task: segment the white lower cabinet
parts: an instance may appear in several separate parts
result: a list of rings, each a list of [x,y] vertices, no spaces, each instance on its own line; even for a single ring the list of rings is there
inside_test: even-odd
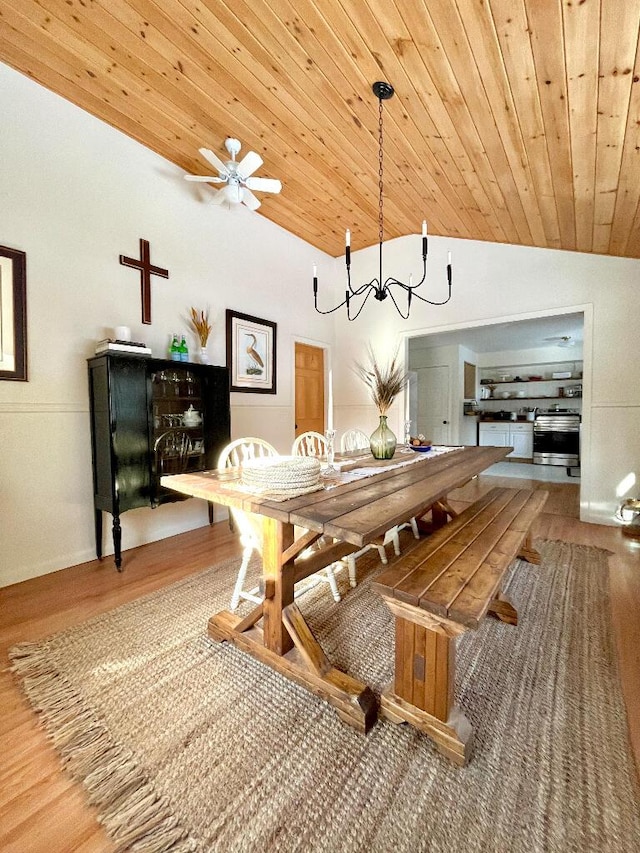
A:
[[[526,423],[510,423],[510,439],[509,443],[515,450],[508,456],[516,458],[533,459],[533,423],[528,422]]]
[[[502,422],[479,423],[479,446],[511,446],[515,449],[506,458],[533,459],[533,424],[529,422],[523,423],[514,423],[506,421]]]
[[[510,446],[509,435],[509,422],[502,422],[480,423],[479,428],[479,442],[480,446]]]

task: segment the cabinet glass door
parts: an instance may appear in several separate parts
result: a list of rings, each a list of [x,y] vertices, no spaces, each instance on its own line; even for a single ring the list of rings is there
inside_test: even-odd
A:
[[[154,473],[157,478],[167,474],[177,474],[200,470],[204,467],[205,445],[203,423],[203,407],[201,378],[198,372],[188,367],[172,366],[171,368],[156,370],[151,375],[152,435],[151,447]]]

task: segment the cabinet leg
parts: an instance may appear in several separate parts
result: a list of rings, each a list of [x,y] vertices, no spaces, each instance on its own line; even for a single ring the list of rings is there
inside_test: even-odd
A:
[[[209,524],[213,526],[214,520],[214,506],[212,502],[208,502],[208,512]]]
[[[118,571],[122,571],[121,566],[122,562],[121,553],[121,541],[122,533],[119,515],[114,515],[113,520],[112,533],[113,537],[115,565]]]
[[[103,556],[103,551],[102,547],[103,539],[102,511],[98,509],[94,509],[94,523],[96,546],[96,555],[99,560],[101,560]]]

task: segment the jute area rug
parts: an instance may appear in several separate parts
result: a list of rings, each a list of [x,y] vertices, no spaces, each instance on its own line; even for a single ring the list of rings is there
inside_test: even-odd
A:
[[[627,737],[608,608],[606,553],[595,548],[541,541],[542,566],[516,563],[507,588],[521,615],[517,628],[489,619],[458,642],[457,700],[475,728],[475,749],[469,766],[458,769],[437,753],[428,738],[409,727],[380,721],[366,737],[345,726],[328,705],[228,644],[210,643],[205,634],[209,616],[226,606],[239,562],[227,562],[42,642],[13,649],[13,660],[25,689],[72,773],[84,782],[118,848],[145,851],[445,851],[449,853],[483,851],[552,851],[638,853],[640,842],[640,796]],[[332,661],[380,692],[392,679],[393,627],[388,609],[370,587],[370,576],[351,591],[342,577],[343,601],[336,605],[324,583],[308,591],[297,601]],[[380,564],[373,558],[369,564],[376,573]]]

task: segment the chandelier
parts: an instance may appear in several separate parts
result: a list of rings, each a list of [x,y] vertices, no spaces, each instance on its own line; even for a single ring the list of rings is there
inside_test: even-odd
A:
[[[378,183],[379,191],[379,266],[378,277],[355,288],[351,285],[350,268],[350,230],[346,229],[345,250],[345,257],[347,276],[347,287],[344,300],[330,310],[321,310],[318,306],[318,289],[317,266],[313,266],[313,286],[315,310],[321,314],[330,314],[346,305],[347,318],[351,321],[358,317],[370,296],[381,302],[389,297],[402,319],[408,319],[413,298],[432,305],[444,305],[450,300],[452,283],[451,268],[451,252],[448,253],[447,271],[448,292],[447,297],[441,301],[433,301],[414,292],[425,282],[427,262],[427,222],[422,222],[422,258],[423,272],[421,280],[414,286],[412,275],[409,276],[409,284],[405,283],[394,277],[388,277],[383,283],[383,250],[384,228],[383,203],[383,101],[392,97],[394,93],[393,85],[380,81],[373,84],[372,89],[379,101],[379,121],[378,125],[379,153]],[[404,294],[406,294],[406,310],[404,306]],[[358,307],[354,309],[354,301]],[[396,288],[395,294],[391,288]]]

